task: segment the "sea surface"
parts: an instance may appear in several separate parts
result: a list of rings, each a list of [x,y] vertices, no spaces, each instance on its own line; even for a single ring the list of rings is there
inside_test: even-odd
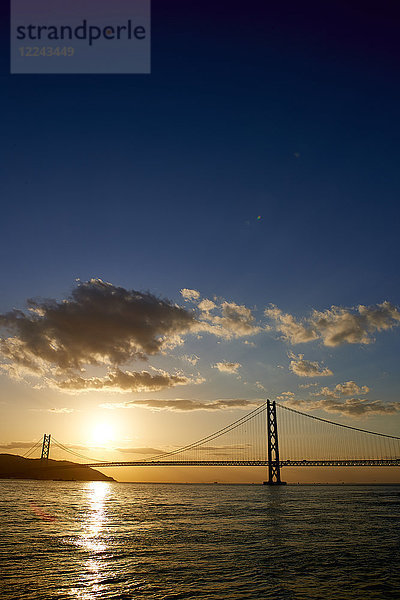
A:
[[[0,600],[33,599],[204,599],[345,600],[400,599],[400,486],[289,486],[277,488],[252,485],[203,485],[125,484],[98,482],[43,482],[2,480],[0,484],[0,521],[1,531],[0,554]]]

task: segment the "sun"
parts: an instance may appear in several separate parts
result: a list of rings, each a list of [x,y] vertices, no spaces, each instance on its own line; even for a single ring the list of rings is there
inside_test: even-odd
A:
[[[114,440],[114,430],[113,426],[108,423],[98,423],[93,427],[91,435],[91,441],[98,444],[106,444]]]

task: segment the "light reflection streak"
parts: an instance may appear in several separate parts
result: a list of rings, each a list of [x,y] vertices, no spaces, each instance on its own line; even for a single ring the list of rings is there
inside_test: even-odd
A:
[[[91,600],[95,592],[100,592],[101,588],[102,565],[97,554],[104,552],[107,548],[103,530],[105,525],[106,515],[105,505],[107,497],[110,492],[110,485],[106,482],[95,481],[87,483],[88,509],[82,522],[83,529],[76,543],[79,548],[88,554],[83,566],[82,580],[85,581],[87,588],[83,590],[75,588],[69,591],[74,598],[81,600]]]

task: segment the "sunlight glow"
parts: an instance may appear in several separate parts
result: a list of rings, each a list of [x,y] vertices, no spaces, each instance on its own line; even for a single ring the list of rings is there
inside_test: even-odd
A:
[[[114,440],[115,436],[114,429],[111,424],[102,422],[103,423],[97,423],[93,428],[91,435],[91,441],[97,444],[106,444]]]

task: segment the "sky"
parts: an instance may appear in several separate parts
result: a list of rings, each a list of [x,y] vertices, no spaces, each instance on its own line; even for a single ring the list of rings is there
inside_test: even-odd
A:
[[[47,431],[64,444],[106,459],[134,458],[151,450],[170,450],[209,434],[233,421],[268,398],[333,421],[397,436],[399,431],[399,186],[399,20],[393,2],[384,1],[374,8],[352,1],[266,3],[262,1],[203,3],[152,0],[152,70],[150,75],[10,75],[6,16],[2,24],[1,83],[1,191],[0,248],[2,283],[0,291],[0,451],[21,454]],[[258,481],[259,472],[151,471],[112,471],[117,479]],[[380,479],[376,471],[339,477]],[[286,478],[327,478],[327,474],[289,474]],[[386,480],[399,480],[394,470],[385,474]]]

